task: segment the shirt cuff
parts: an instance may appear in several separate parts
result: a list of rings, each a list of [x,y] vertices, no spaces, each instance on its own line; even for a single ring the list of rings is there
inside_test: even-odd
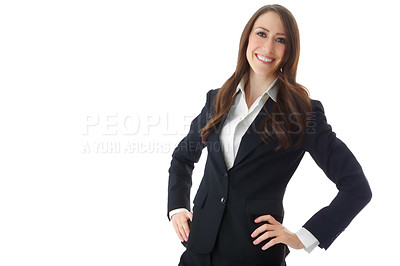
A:
[[[305,246],[304,249],[306,252],[311,253],[312,250],[320,244],[318,240],[306,229],[304,227],[297,231],[296,234],[297,236],[303,244]]]
[[[171,219],[172,216],[177,213],[184,212],[190,212],[185,208],[177,208],[179,209],[175,209],[169,212],[169,218]]]

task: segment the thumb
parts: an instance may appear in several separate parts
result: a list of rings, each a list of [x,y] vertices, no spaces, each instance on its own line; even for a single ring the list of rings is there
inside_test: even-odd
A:
[[[192,221],[193,215],[193,213],[191,212],[189,212],[189,217],[190,221]]]

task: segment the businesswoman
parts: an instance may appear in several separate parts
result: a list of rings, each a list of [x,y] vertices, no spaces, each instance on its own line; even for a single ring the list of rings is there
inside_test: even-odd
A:
[[[353,154],[342,141],[338,139],[327,122],[321,102],[310,98],[305,88],[295,81],[300,47],[298,26],[293,16],[286,8],[279,5],[269,5],[261,8],[250,18],[241,36],[236,70],[220,89],[210,90],[207,94],[206,103],[201,112],[192,122],[187,136],[181,140],[173,153],[169,174],[168,199],[168,215],[178,236],[187,249],[182,255],[179,265],[278,265],[286,265],[285,259],[289,252],[288,246],[294,249],[304,249],[309,252],[317,246],[326,249],[370,200],[372,195],[369,185],[360,165]],[[298,166],[305,152],[309,153],[330,180],[336,184],[338,193],[329,206],[324,207],[304,223],[303,227],[294,234],[282,225],[284,214],[282,202],[287,184]],[[193,211],[190,213],[190,199],[191,177],[194,165],[199,160],[203,147],[207,147],[208,155],[203,177],[194,199]]]

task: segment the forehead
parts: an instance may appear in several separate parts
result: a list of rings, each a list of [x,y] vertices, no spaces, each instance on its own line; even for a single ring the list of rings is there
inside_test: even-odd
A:
[[[282,22],[280,17],[277,13],[272,11],[268,11],[257,18],[254,24],[253,29],[255,29],[258,27],[262,27],[268,30],[273,33],[277,33],[278,32],[286,34],[285,33],[285,29]]]

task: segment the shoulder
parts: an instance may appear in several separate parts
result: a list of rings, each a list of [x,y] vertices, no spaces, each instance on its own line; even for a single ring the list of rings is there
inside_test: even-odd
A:
[[[313,114],[315,112],[325,113],[324,112],[324,108],[321,102],[321,101],[313,99],[310,98],[312,109]]]
[[[219,90],[219,88],[216,89],[212,89],[208,91],[207,96],[208,98],[212,100],[213,98],[214,100]]]
[[[214,103],[216,98],[216,96],[219,90],[219,88],[215,89],[212,89],[207,92],[206,102],[206,106],[207,105],[211,107]]]
[[[325,110],[323,105],[320,100],[310,99],[312,108],[312,112],[307,117],[307,125],[306,136],[308,132],[309,133],[314,133],[310,135],[313,135],[313,137],[316,130],[317,132],[327,130],[331,130],[331,126],[328,123],[327,118],[325,114]]]

